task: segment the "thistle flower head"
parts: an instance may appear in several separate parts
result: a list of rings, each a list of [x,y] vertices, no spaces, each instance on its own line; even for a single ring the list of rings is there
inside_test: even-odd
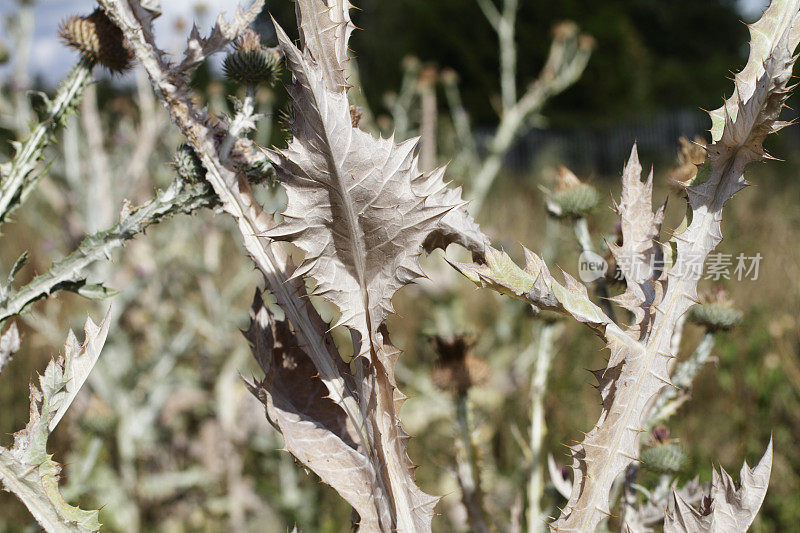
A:
[[[83,58],[95,64],[100,64],[113,73],[120,73],[130,68],[133,61],[133,55],[126,45],[121,31],[108,17],[103,10],[98,8],[87,17],[73,16],[62,22],[58,31],[60,37],[65,44],[79,51]]]
[[[717,330],[727,331],[738,325],[742,320],[743,316],[741,312],[733,307],[733,302],[729,299],[727,291],[722,286],[716,286],[702,297],[702,303],[693,307],[690,312],[689,316],[690,320],[696,324],[703,326],[712,331]]]
[[[240,35],[234,43],[234,50],[227,55],[223,63],[223,70],[225,75],[229,80],[246,85],[257,85],[262,84],[273,85],[281,70],[279,56],[275,51],[264,48],[261,44],[259,34],[248,28]]]
[[[546,199],[549,214],[557,218],[566,218],[571,219],[584,217],[595,208],[599,200],[599,195],[596,189],[591,185],[581,182],[577,176],[564,166],[559,166],[555,189]]]

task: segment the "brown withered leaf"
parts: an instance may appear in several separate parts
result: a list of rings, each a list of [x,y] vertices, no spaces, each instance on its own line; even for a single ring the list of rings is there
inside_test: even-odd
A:
[[[297,339],[285,321],[277,321],[265,305],[257,291],[251,310],[251,324],[245,335],[250,343],[254,356],[265,373],[265,378],[247,384],[251,391],[265,406],[268,419],[284,437],[286,450],[333,488],[359,513],[361,526],[366,531],[387,530],[391,524],[391,500],[381,493],[381,485],[377,480],[378,475],[362,449],[356,445],[359,440],[356,429],[349,422],[342,408],[327,397],[328,393],[308,355],[298,346]],[[338,366],[343,375],[350,373],[341,359]]]

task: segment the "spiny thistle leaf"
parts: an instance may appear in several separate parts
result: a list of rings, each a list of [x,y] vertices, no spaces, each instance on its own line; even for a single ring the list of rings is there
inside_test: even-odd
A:
[[[660,278],[661,272],[659,266],[663,261],[662,247],[657,241],[665,214],[666,202],[654,213],[652,209],[652,194],[653,176],[652,169],[645,183],[641,181],[642,168],[638,158],[637,148],[635,143],[622,174],[623,189],[619,204],[615,204],[615,209],[620,217],[622,237],[622,245],[609,243],[609,248],[625,278],[627,291],[612,300],[634,313],[635,320],[632,330],[634,337],[638,339],[654,316],[650,306],[664,293],[661,283],[654,283]]]
[[[222,15],[219,16],[208,37],[202,38],[196,25],[192,29],[186,47],[183,59],[177,70],[181,72],[187,72],[201,64],[207,57],[221,50],[232,42],[253,22],[264,6],[264,0],[255,0],[247,10],[237,6],[236,13],[232,22],[227,22]]]
[[[317,283],[314,293],[335,304],[343,313],[337,325],[344,325],[358,334],[356,352],[371,358],[370,339],[393,309],[390,300],[397,290],[422,275],[417,259],[420,248],[447,212],[460,206],[443,204],[439,195],[425,196],[420,190],[428,191],[430,180],[442,178],[420,172],[415,153],[416,139],[397,144],[392,140],[376,138],[352,126],[346,93],[329,91],[327,77],[331,71],[321,69],[309,48],[302,52],[293,45],[281,28],[277,26],[278,38],[295,81],[289,88],[294,104],[293,140],[286,149],[268,152],[279,178],[287,190],[288,204],[284,214],[285,222],[267,233],[270,238],[290,241],[306,252],[306,259],[295,275],[312,277]]]
[[[347,48],[350,36],[355,27],[352,23],[349,12],[350,4],[348,0],[296,0],[296,14],[300,36],[301,48],[309,54],[322,77],[328,90],[335,93],[345,92],[349,86],[346,79],[346,69],[349,58]]]
[[[667,511],[664,526],[664,533],[743,533],[748,530],[762,504],[767,491],[772,465],[772,439],[759,463],[751,470],[745,461],[741,468],[739,482],[734,482],[728,473],[722,468],[713,471],[711,489],[698,510],[694,508],[678,493],[673,491],[673,507]]]
[[[47,366],[44,375],[40,376],[38,388],[31,384],[30,391],[31,402],[29,422],[25,428],[14,435],[14,443],[12,449],[0,448],[0,481],[5,489],[12,492],[22,501],[46,531],[99,531],[98,511],[86,511],[70,505],[65,501],[59,491],[60,465],[52,460],[46,449],[48,438],[71,404],[97,360],[108,333],[108,314],[98,327],[88,318],[85,325],[85,339],[82,345],[78,343],[74,333],[70,330],[65,346],[65,353]]]
[[[397,413],[405,397],[397,388],[393,370],[400,352],[390,343],[384,322],[392,311],[391,298],[397,290],[422,275],[417,259],[422,246],[445,246],[451,242],[461,242],[480,254],[486,240],[465,211],[459,192],[446,189],[442,169],[425,174],[419,170],[415,151],[417,140],[397,144],[391,139],[375,138],[354,126],[343,77],[349,19],[347,2],[310,0],[297,3],[303,46],[302,52],[292,43],[280,26],[276,25],[278,39],[293,80],[289,90],[293,103],[292,141],[286,149],[268,152],[279,178],[287,191],[288,202],[283,223],[263,235],[272,239],[290,241],[306,252],[306,259],[293,276],[313,278],[316,283],[313,293],[335,304],[343,312],[338,324],[350,328],[357,357],[354,363],[363,418],[364,452],[378,469],[376,494],[384,494],[392,504],[390,521],[380,527],[405,531],[429,531],[436,499],[420,491],[414,481],[413,466],[406,453],[407,436],[401,428]]]

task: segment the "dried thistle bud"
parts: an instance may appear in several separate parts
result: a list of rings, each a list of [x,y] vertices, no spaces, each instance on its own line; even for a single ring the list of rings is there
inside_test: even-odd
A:
[[[277,53],[262,46],[258,34],[247,28],[234,43],[234,50],[227,55],[223,63],[223,70],[225,75],[229,80],[246,85],[254,85],[264,84],[273,85],[280,73],[280,60]]]
[[[453,68],[447,68],[441,71],[440,77],[442,82],[446,85],[456,85],[459,80],[459,75]]]
[[[457,394],[466,393],[471,387],[483,385],[488,378],[490,370],[486,362],[472,354],[471,350],[475,342],[473,338],[463,335],[455,335],[451,336],[437,336],[433,338],[434,348],[439,356],[439,360],[431,375],[435,386],[441,390]]]
[[[671,433],[668,427],[662,425],[652,428],[651,435],[654,443],[659,444],[667,443],[669,441]]]
[[[359,124],[363,117],[363,109],[359,106],[354,105],[350,105],[350,111],[351,123],[353,128],[358,128]]]
[[[256,32],[249,28],[246,28],[235,41],[233,45],[236,50],[243,51],[253,51],[262,49],[260,37]]]
[[[403,58],[402,63],[402,69],[405,71],[417,71],[420,67],[420,62],[418,58],[412,55],[408,55]]]
[[[703,164],[706,160],[707,152],[706,148],[707,144],[703,137],[697,135],[692,142],[687,137],[683,136],[679,139],[678,166],[673,169],[668,180],[668,185],[677,195],[685,197],[687,186],[697,174],[699,166]]]
[[[596,206],[599,200],[599,194],[594,187],[580,181],[577,176],[564,166],[559,166],[555,189],[553,193],[549,194],[546,201],[549,214],[557,218],[582,218],[591,212]]]
[[[187,144],[181,144],[178,149],[175,156],[174,163],[178,175],[190,183],[197,183],[205,178],[206,171],[193,148]]]
[[[693,307],[690,312],[689,316],[690,320],[696,324],[703,326],[710,330],[729,330],[741,323],[743,316],[741,312],[733,307],[733,303],[729,298],[726,290],[720,286],[716,286],[708,293],[703,296],[701,300],[702,303]]]
[[[422,87],[429,87],[433,85],[437,82],[439,75],[438,70],[434,67],[429,65],[420,70],[418,77],[418,84]]]
[[[122,32],[108,17],[105,12],[98,8],[90,15],[85,17],[73,16],[62,22],[58,30],[59,36],[65,44],[79,51],[84,58],[96,64],[101,64],[113,73],[119,73],[131,68],[134,56],[125,43]]]
[[[565,40],[576,36],[579,30],[578,26],[575,22],[568,20],[557,23],[553,27],[552,33],[555,40]]]
[[[593,36],[586,34],[581,34],[578,38],[578,47],[583,50],[588,50],[590,51],[595,49],[596,45],[596,40]]]

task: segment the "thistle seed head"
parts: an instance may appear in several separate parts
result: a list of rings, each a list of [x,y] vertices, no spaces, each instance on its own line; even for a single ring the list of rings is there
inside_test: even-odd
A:
[[[101,64],[113,73],[120,73],[130,68],[134,58],[132,52],[127,48],[121,31],[108,17],[105,12],[98,8],[87,17],[73,16],[62,22],[58,32],[60,37],[65,44],[79,51],[84,58],[95,64]]]
[[[436,336],[433,340],[434,348],[439,356],[439,360],[431,375],[435,386],[443,391],[459,394],[466,393],[470,388],[484,384],[488,379],[490,370],[488,363],[472,354],[471,350],[475,342],[473,338],[463,335],[455,335],[451,336]]]

